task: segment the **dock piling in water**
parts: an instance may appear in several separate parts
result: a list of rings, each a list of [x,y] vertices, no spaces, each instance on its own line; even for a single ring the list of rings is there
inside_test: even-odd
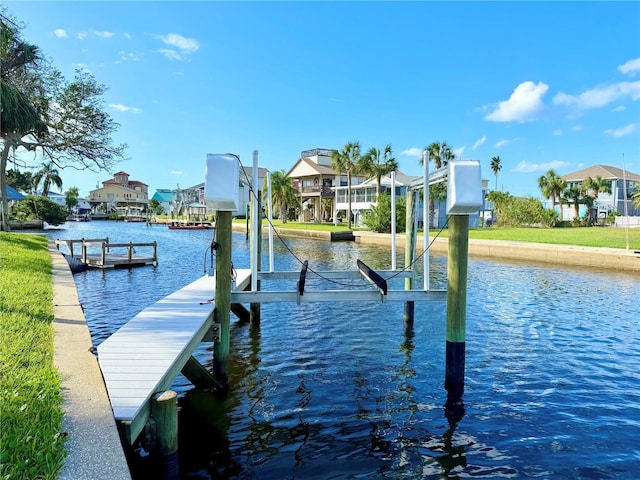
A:
[[[216,273],[214,322],[220,324],[220,340],[214,344],[214,352],[213,365],[215,378],[227,389],[228,381],[226,367],[229,354],[230,342],[230,318],[232,278],[232,211],[217,211],[216,223],[217,229],[216,236],[219,246],[216,256]]]
[[[445,390],[462,393],[464,386],[465,362],[466,311],[467,291],[468,240],[469,226],[469,215],[451,215],[449,222],[447,287],[446,359]]]

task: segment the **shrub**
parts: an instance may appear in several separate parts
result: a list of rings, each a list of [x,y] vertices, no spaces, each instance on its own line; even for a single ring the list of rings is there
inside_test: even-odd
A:
[[[13,216],[18,220],[41,220],[55,226],[66,222],[66,212],[65,208],[50,200],[44,197],[40,197],[28,196],[25,200],[21,200],[12,211]]]
[[[386,193],[379,196],[377,205],[373,205],[371,210],[364,212],[363,221],[368,228],[376,232],[383,233],[391,233],[391,198],[390,194]],[[405,197],[400,197],[396,199],[396,231],[405,231],[406,217]]]

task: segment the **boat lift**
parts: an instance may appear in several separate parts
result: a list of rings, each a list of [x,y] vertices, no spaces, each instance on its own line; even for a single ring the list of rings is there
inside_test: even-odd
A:
[[[446,297],[446,290],[431,290],[429,284],[429,232],[428,209],[423,207],[423,289],[391,289],[388,285],[392,279],[414,278],[413,264],[399,270],[396,266],[395,195],[395,189],[392,189],[392,231],[391,260],[392,266],[391,270],[376,271],[360,260],[357,261],[357,270],[316,271],[309,267],[309,262],[298,259],[301,264],[301,271],[276,271],[274,264],[274,232],[271,199],[271,175],[267,173],[268,199],[269,203],[268,216],[269,272],[261,272],[258,267],[258,244],[261,240],[262,233],[258,223],[258,214],[251,215],[251,254],[250,258],[251,276],[250,288],[246,291],[231,291],[231,303],[254,303],[287,302],[293,303],[375,301],[431,301],[442,302]],[[230,208],[230,199],[237,194],[233,191],[225,192],[220,190],[238,183],[221,178],[220,160],[227,164],[223,168],[235,175],[235,167],[229,167],[227,162],[235,160],[239,172],[240,161],[237,156],[230,154],[208,156],[207,172],[215,172],[215,175],[207,175],[207,185],[210,192],[215,192],[216,198],[210,197],[206,199],[212,207]],[[428,204],[429,192],[423,185],[447,181],[447,168],[438,169],[429,178],[427,153],[423,152],[423,180],[421,185],[413,187],[415,190],[424,189],[424,206]],[[254,150],[251,194],[253,212],[258,212],[258,152]],[[296,281],[296,288],[289,290],[263,290],[258,288],[258,280],[262,285],[269,280],[287,280]],[[318,278],[341,285],[340,289],[321,290],[313,291],[306,288],[307,278]],[[395,186],[395,172],[391,172],[391,183]],[[414,223],[411,234],[415,235],[418,226]],[[368,283],[355,283],[364,278]],[[367,284],[376,288],[363,289]]]

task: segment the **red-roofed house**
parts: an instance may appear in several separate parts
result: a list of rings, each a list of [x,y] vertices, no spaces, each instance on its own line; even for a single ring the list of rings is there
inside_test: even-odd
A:
[[[146,212],[148,204],[148,187],[145,183],[135,180],[129,180],[129,174],[123,171],[114,174],[114,178],[102,182],[102,188],[91,191],[88,200],[94,213],[111,213],[116,212],[122,215],[134,215]]]

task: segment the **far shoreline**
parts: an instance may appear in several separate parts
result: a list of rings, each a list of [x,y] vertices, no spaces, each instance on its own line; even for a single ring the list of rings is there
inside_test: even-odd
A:
[[[469,239],[469,255],[473,257],[532,262],[550,265],[576,266],[596,269],[615,270],[629,272],[640,272],[640,251],[613,248],[511,241],[503,240],[493,240]],[[367,231],[353,231],[356,242],[373,245],[391,246],[391,234],[379,233]],[[297,229],[275,228],[279,235],[285,237],[310,238],[331,241],[331,232]],[[430,238],[431,250],[435,253],[446,254],[448,249],[448,238]],[[396,235],[396,246],[399,251],[404,251],[405,243],[405,233]],[[421,253],[423,249],[423,236],[419,234],[417,238],[417,252]],[[236,231],[246,232],[246,225],[234,223],[232,228]],[[268,227],[263,225],[263,231],[267,231]]]

